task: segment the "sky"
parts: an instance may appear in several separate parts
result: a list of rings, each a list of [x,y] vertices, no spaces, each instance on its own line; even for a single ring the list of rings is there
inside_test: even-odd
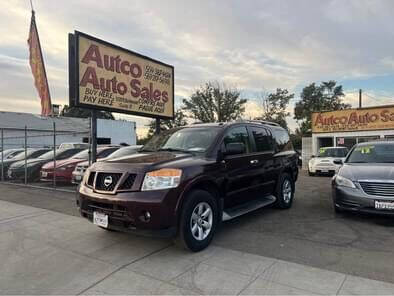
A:
[[[175,104],[179,107],[183,98],[187,99],[201,85],[208,81],[217,81],[239,89],[242,97],[249,99],[244,118],[254,118],[263,112],[259,99],[262,93],[274,92],[276,88],[285,88],[296,95],[288,107],[291,114],[304,86],[314,82],[335,80],[342,85],[345,93],[345,102],[358,106],[358,89],[363,89],[363,106],[394,104],[394,0],[292,0],[197,1],[175,0],[162,1],[138,0],[129,1],[123,0],[110,1],[72,0],[65,1],[33,0],[34,8],[53,104],[68,104],[68,34],[77,30],[175,66]],[[40,104],[28,61],[28,49],[27,42],[31,13],[29,0],[0,0],[5,4],[0,12],[0,111],[40,113]],[[114,114],[118,118],[137,121],[137,133],[142,137],[146,132],[149,119],[121,114]],[[297,123],[290,115],[287,120],[291,129],[297,128]]]

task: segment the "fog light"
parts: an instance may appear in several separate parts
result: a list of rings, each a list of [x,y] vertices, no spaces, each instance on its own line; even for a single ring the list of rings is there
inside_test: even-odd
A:
[[[139,217],[141,221],[145,222],[149,222],[151,218],[151,213],[147,211],[144,211],[140,217]]]

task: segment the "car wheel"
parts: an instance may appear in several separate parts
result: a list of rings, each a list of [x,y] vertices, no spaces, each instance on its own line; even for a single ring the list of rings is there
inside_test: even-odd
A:
[[[290,175],[286,173],[285,173],[280,176],[279,181],[277,186],[276,197],[277,198],[275,203],[276,207],[283,209],[287,209],[291,207],[293,201],[294,195],[294,183]]]
[[[181,213],[178,237],[177,242],[186,248],[194,252],[197,252],[202,250],[208,246],[212,240],[217,226],[218,218],[218,208],[216,200],[209,192],[202,190],[192,190],[185,198],[185,202]]]
[[[310,172],[308,168],[308,175],[311,176],[315,176],[315,173]]]
[[[339,207],[335,205],[335,202],[333,205],[335,213],[340,214],[338,213],[343,213],[343,210]]]

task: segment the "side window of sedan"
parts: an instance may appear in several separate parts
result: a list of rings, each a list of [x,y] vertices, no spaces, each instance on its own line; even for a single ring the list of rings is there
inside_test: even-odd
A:
[[[244,144],[246,149],[246,153],[248,153],[251,151],[249,138],[248,133],[246,127],[242,126],[240,127],[231,128],[229,131],[228,130],[224,138],[224,144],[225,146],[230,143],[242,143]]]

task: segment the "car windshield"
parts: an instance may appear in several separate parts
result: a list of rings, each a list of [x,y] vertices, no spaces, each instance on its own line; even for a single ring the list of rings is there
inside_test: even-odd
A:
[[[123,147],[115,151],[109,155],[108,154],[108,158],[116,158],[126,156],[134,153],[139,150],[138,149],[138,148],[131,146],[127,147]]]
[[[71,157],[74,159],[85,159],[85,160],[89,159],[89,149],[86,149],[78,153]]]
[[[40,159],[52,159],[54,158],[54,154],[53,150],[50,151],[45,153],[38,157]],[[56,151],[56,155],[57,155],[63,152],[64,151],[66,150],[62,149],[57,149]]]
[[[348,153],[348,149],[344,148],[320,148],[318,157],[346,157],[347,153]]]
[[[23,152],[25,151],[21,152],[15,155],[12,159],[13,160],[21,160],[25,159],[25,152]],[[27,157],[28,157],[34,152],[36,151],[32,149],[27,149]]]
[[[205,152],[211,145],[213,141],[217,135],[220,129],[215,127],[211,127],[207,128],[191,128],[175,129],[168,131],[163,132],[159,135],[155,135],[143,148],[141,151],[172,151],[195,152]]]
[[[375,144],[358,146],[353,149],[346,162],[349,163],[394,163],[394,143],[386,143],[384,144]]]

